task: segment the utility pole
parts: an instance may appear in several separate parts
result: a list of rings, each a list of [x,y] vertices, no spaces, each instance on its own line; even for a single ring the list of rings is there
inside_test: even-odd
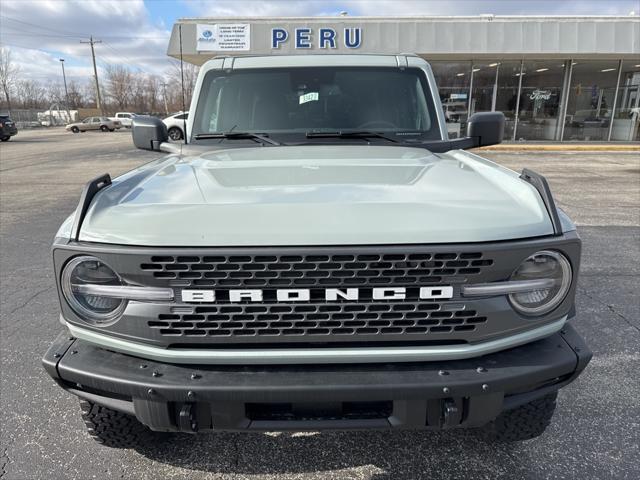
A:
[[[165,113],[168,117],[169,114],[166,91],[167,83],[162,83],[163,91],[163,95],[165,111]]]
[[[65,60],[62,58],[58,59],[61,63],[62,69],[63,79],[65,90],[65,100],[67,115],[68,115],[67,122],[70,123],[74,120],[71,118],[69,100],[68,93],[64,63]]]
[[[86,43],[90,44],[91,48],[92,57],[93,63],[94,74],[96,89],[97,109],[99,109],[104,116],[104,112],[102,104],[100,91],[99,86],[98,76],[95,57],[94,44],[102,42],[99,40],[94,40],[92,36],[91,36],[89,41],[82,41],[79,43]]]

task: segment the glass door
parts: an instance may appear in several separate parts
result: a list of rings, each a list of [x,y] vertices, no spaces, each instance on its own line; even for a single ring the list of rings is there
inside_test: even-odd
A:
[[[622,65],[619,88],[616,105],[614,112],[612,129],[611,134],[611,140],[622,141],[640,141],[640,63],[637,61],[625,61]]]

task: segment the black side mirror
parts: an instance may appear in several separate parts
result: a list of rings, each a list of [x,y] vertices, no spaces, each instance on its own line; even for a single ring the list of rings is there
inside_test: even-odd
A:
[[[159,118],[150,116],[135,116],[132,120],[132,134],[134,145],[138,148],[146,150],[160,151],[160,144],[168,141],[168,133],[166,125]]]
[[[486,146],[498,144],[503,141],[504,133],[505,117],[502,112],[482,112],[473,114],[468,121],[467,135],[473,138],[477,146]]]

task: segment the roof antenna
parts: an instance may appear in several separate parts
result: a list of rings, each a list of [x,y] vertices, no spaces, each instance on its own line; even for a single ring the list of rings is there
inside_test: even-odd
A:
[[[185,95],[184,78],[183,57],[182,34],[182,24],[179,24],[179,36],[180,58],[181,84],[182,98],[183,127],[184,135],[184,142],[185,146],[188,143],[187,138],[187,124],[185,106]]]

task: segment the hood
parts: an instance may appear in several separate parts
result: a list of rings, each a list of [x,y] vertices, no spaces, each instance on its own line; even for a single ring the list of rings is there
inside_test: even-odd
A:
[[[151,246],[273,246],[456,243],[493,241],[549,235],[554,230],[538,192],[514,172],[468,152],[458,151],[435,155],[423,149],[392,146],[349,145],[339,146],[301,146],[236,148],[189,156],[172,155],[146,165],[119,178],[96,195],[82,226],[80,241]]]

